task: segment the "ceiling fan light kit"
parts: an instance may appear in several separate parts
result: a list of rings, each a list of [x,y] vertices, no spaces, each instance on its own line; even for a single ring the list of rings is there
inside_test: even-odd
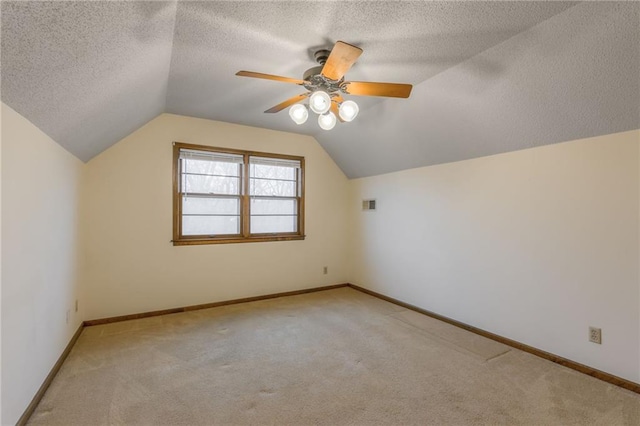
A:
[[[364,82],[345,81],[344,76],[362,53],[362,49],[338,40],[331,51],[324,49],[315,52],[315,57],[320,65],[311,68],[304,72],[302,80],[248,71],[239,71],[236,75],[240,76],[258,78],[296,84],[304,87],[308,92],[297,95],[265,111],[265,113],[276,113],[290,106],[289,115],[294,122],[299,125],[305,123],[308,118],[308,108],[318,114],[318,125],[325,130],[331,130],[335,125],[338,119],[343,122],[352,122],[359,113],[359,107],[353,100],[343,100],[342,94],[365,96],[374,96],[404,98],[409,98],[412,87],[410,84]],[[309,97],[309,105],[299,104]]]
[[[318,123],[320,127],[324,130],[329,130],[333,129],[337,121],[337,119],[335,115],[331,112],[328,112],[324,114],[320,114],[318,117]]]
[[[317,90],[310,95],[309,101],[310,107],[312,111],[318,114],[323,114],[330,110],[331,104],[331,98],[328,93],[322,90]]]
[[[300,104],[294,104],[289,110],[289,114],[291,118],[295,123],[299,125],[305,123],[308,118],[308,110],[306,105]]]
[[[355,119],[358,114],[359,110],[357,103],[351,100],[346,100],[340,104],[339,111],[339,115],[342,120],[346,122],[350,122]]]

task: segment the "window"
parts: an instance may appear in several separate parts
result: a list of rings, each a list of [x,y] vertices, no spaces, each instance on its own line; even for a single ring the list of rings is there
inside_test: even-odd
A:
[[[174,143],[174,219],[173,244],[178,245],[289,240],[304,239],[304,158],[293,156]]]

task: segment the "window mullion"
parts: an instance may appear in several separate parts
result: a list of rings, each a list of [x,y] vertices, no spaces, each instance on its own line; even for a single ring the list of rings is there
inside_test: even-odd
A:
[[[244,161],[242,175],[242,192],[243,190],[242,198],[241,213],[242,235],[245,238],[249,237],[250,225],[250,214],[249,210],[250,208],[249,195],[250,185],[249,187],[250,177],[249,172],[250,168],[249,163],[249,154],[244,154]]]
[[[183,176],[182,174],[184,165],[182,160],[179,155],[179,149],[174,145],[174,194],[173,198],[174,212],[174,224],[173,241],[175,241],[182,238],[182,203],[183,201],[182,196],[183,186],[182,182]]]
[[[298,199],[297,204],[297,227],[296,231],[302,234],[304,230],[304,189],[305,191],[304,184],[304,166],[305,168],[304,157],[300,163],[300,167],[297,172],[297,195]]]
[[[296,171],[296,194],[297,198],[296,207],[297,207],[296,211],[297,215],[296,220],[296,232],[300,232],[300,215],[301,211],[300,200],[301,189],[300,185],[301,181],[301,176],[302,170],[303,169],[299,168]]]

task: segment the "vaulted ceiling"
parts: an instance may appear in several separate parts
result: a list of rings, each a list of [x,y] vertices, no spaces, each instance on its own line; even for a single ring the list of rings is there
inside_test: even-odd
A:
[[[163,112],[173,113],[313,135],[349,177],[360,177],[419,166],[448,162],[579,138],[640,128],[640,4],[623,2],[328,2],[324,1],[284,2],[223,1],[115,2],[104,1],[42,2],[2,1],[1,48],[2,100],[85,162]],[[416,85],[409,100],[353,97],[362,107],[355,122],[339,124],[332,131],[322,131],[313,120],[297,127],[285,112],[264,115],[264,110],[302,91],[299,86],[234,76],[241,69],[301,78],[304,71],[316,64],[312,56],[316,49],[330,47],[339,39],[363,48],[364,53],[347,75],[350,80],[404,82]]]

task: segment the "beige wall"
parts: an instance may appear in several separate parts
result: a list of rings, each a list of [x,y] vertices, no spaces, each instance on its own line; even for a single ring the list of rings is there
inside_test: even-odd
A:
[[[212,302],[346,282],[349,278],[346,257],[347,230],[345,221],[347,201],[347,179],[313,137],[168,114],[163,114],[87,163],[83,211],[86,221],[83,229],[87,247],[87,261],[83,275],[87,300],[86,319],[91,319]],[[306,162],[306,241],[295,241],[174,247],[170,242],[172,235],[172,141],[305,156]],[[329,266],[329,275],[323,275],[322,266]]]
[[[639,130],[442,165],[415,169],[351,181],[350,214],[354,270],[352,277],[354,283],[443,315],[640,383],[639,201]],[[603,345],[587,342],[587,330],[590,325],[603,328]],[[363,198],[377,198],[378,212],[361,212],[360,203]]]
[[[79,297],[78,265],[79,261],[78,213],[81,175],[84,165],[24,118],[3,103],[2,108],[2,273],[2,424],[14,424],[22,414],[73,335],[83,318],[81,312],[76,313],[74,309],[75,300]]]

